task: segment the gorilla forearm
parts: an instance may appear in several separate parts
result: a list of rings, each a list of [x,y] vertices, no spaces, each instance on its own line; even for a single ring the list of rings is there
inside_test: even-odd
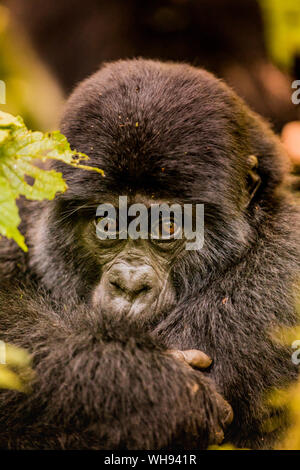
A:
[[[182,447],[206,447],[209,442],[215,442],[215,433],[219,423],[222,427],[213,387],[205,377],[166,354],[165,350],[146,335],[138,335],[133,331],[110,327],[103,329],[101,335],[95,321],[90,317],[90,329],[82,332],[82,325],[67,324],[44,302],[26,298],[26,293],[21,300],[17,294],[18,301],[6,298],[6,304],[1,303],[1,339],[28,348],[32,353],[36,378],[32,392],[28,395],[3,390],[0,395],[0,446],[15,448],[61,448],[83,448],[83,442],[90,448],[116,449],[120,447],[154,449],[176,445],[179,440]]]

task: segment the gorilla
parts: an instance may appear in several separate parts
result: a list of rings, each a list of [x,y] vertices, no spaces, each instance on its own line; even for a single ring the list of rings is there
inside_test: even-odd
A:
[[[296,309],[296,289],[300,268],[300,211],[285,187],[285,158],[278,140],[265,122],[248,108],[229,87],[206,71],[188,65],[138,59],[108,63],[77,87],[67,102],[61,126],[72,147],[89,155],[91,165],[104,170],[105,176],[55,162],[52,166],[63,173],[69,189],[51,201],[36,202],[20,201],[22,227],[29,249],[26,255],[9,240],[0,240],[0,339],[25,348],[32,354],[35,377],[28,394],[4,390],[0,392],[0,449],[206,449],[211,443],[230,442],[239,447],[255,449],[274,447],[289,421],[287,410],[273,406],[268,394],[274,388],[283,387],[296,380],[298,371],[291,359],[292,350],[273,338],[277,329],[299,325]],[[96,211],[100,203],[118,207],[119,196],[127,196],[129,204],[143,204],[148,210],[156,203],[204,205],[204,244],[200,250],[186,250],[185,237],[175,238],[176,220],[171,218],[168,226],[170,237],[98,239],[96,227],[99,221]]]

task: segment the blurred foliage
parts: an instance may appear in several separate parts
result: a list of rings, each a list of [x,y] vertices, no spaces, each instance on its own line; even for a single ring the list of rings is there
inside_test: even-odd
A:
[[[0,388],[10,389],[28,393],[30,390],[30,384],[34,378],[34,373],[31,368],[31,357],[25,350],[5,343],[0,340]]]
[[[266,36],[266,42],[270,55],[273,61],[287,70],[291,70],[293,65],[294,55],[300,55],[300,0],[259,0],[262,10],[264,20]]]
[[[8,8],[0,4],[0,80],[4,82],[6,86],[6,104],[1,104],[5,111],[14,114],[19,114],[23,116],[24,120],[30,128],[43,130],[56,129],[60,111],[64,102],[63,96],[60,88],[57,83],[44,64],[42,64],[19,27],[15,27]]]
[[[228,443],[227,444],[219,445],[221,446],[215,445],[209,446],[208,450],[221,450],[219,451],[228,450],[248,450],[246,449],[238,449],[236,448],[232,445]]]
[[[290,426],[285,434],[282,440],[275,449],[282,450],[300,450],[300,379],[296,384],[287,390],[279,391],[274,392],[272,399],[272,403],[279,408],[286,407],[289,413],[291,422]]]
[[[34,160],[38,159],[43,162],[47,159],[55,159],[76,167],[99,172],[104,176],[103,171],[97,168],[81,165],[81,160],[89,160],[86,155],[72,150],[66,138],[58,131],[50,133],[32,132],[27,129],[22,119],[0,111],[0,233],[6,237],[14,239],[22,249],[27,251],[23,235],[19,232],[18,228],[20,221],[16,199],[21,195],[32,200],[54,199],[56,192],[63,192],[68,188],[61,174],[53,170],[45,170],[34,165]],[[31,177],[34,182],[30,185],[26,178]]]
[[[271,404],[279,409],[286,408],[290,418],[290,425],[281,441],[276,448],[279,450],[300,450],[300,375],[297,383],[296,383],[289,387],[281,390],[276,390],[269,396],[268,400]],[[285,328],[273,333],[272,335],[274,340],[280,343],[291,347],[291,361],[294,354],[299,361],[300,358],[300,346],[299,342],[300,338],[300,325],[299,327]],[[300,305],[298,300],[297,310],[300,315]]]

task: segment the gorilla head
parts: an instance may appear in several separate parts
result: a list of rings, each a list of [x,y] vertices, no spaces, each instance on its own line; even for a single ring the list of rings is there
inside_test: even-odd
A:
[[[149,320],[153,321],[169,311],[172,306],[205,284],[239,258],[252,239],[252,229],[248,219],[259,220],[259,211],[255,201],[257,197],[266,204],[274,195],[274,188],[282,178],[281,158],[274,158],[274,139],[268,130],[223,83],[208,73],[185,65],[165,64],[153,61],[122,61],[104,66],[100,71],[80,84],[68,101],[61,127],[72,147],[90,156],[91,164],[104,170],[105,178],[96,173],[80,171],[57,164],[68,182],[69,190],[46,207],[39,222],[33,230],[35,238],[32,262],[48,288],[55,291],[57,296],[71,295],[86,299],[112,315],[125,315],[143,322]],[[99,240],[96,234],[96,209],[99,204],[111,204],[119,210],[118,196],[126,196],[129,205],[142,203],[148,210],[156,203],[178,204],[181,209],[186,204],[205,204],[205,244],[201,251],[186,251],[185,237],[165,239],[145,237],[135,240],[118,236],[120,221],[116,221],[116,239]],[[176,222],[173,216],[169,225],[171,236],[176,230]]]

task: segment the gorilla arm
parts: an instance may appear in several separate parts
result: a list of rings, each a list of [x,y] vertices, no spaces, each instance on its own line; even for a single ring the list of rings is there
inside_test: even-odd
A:
[[[0,391],[0,448],[26,448],[45,449],[49,448],[146,449],[156,449],[173,447],[188,448],[205,448],[210,443],[219,442],[222,437],[222,430],[231,418],[230,408],[215,391],[212,384],[200,373],[185,364],[194,362],[195,356],[186,359],[186,363],[175,358],[148,336],[129,329],[126,325],[99,325],[99,320],[84,307],[66,306],[63,312],[58,312],[48,302],[45,295],[38,295],[31,291],[12,291],[10,284],[9,294],[0,294],[0,309],[1,339],[26,348],[32,353],[36,377],[31,393],[27,395],[10,391]]]

